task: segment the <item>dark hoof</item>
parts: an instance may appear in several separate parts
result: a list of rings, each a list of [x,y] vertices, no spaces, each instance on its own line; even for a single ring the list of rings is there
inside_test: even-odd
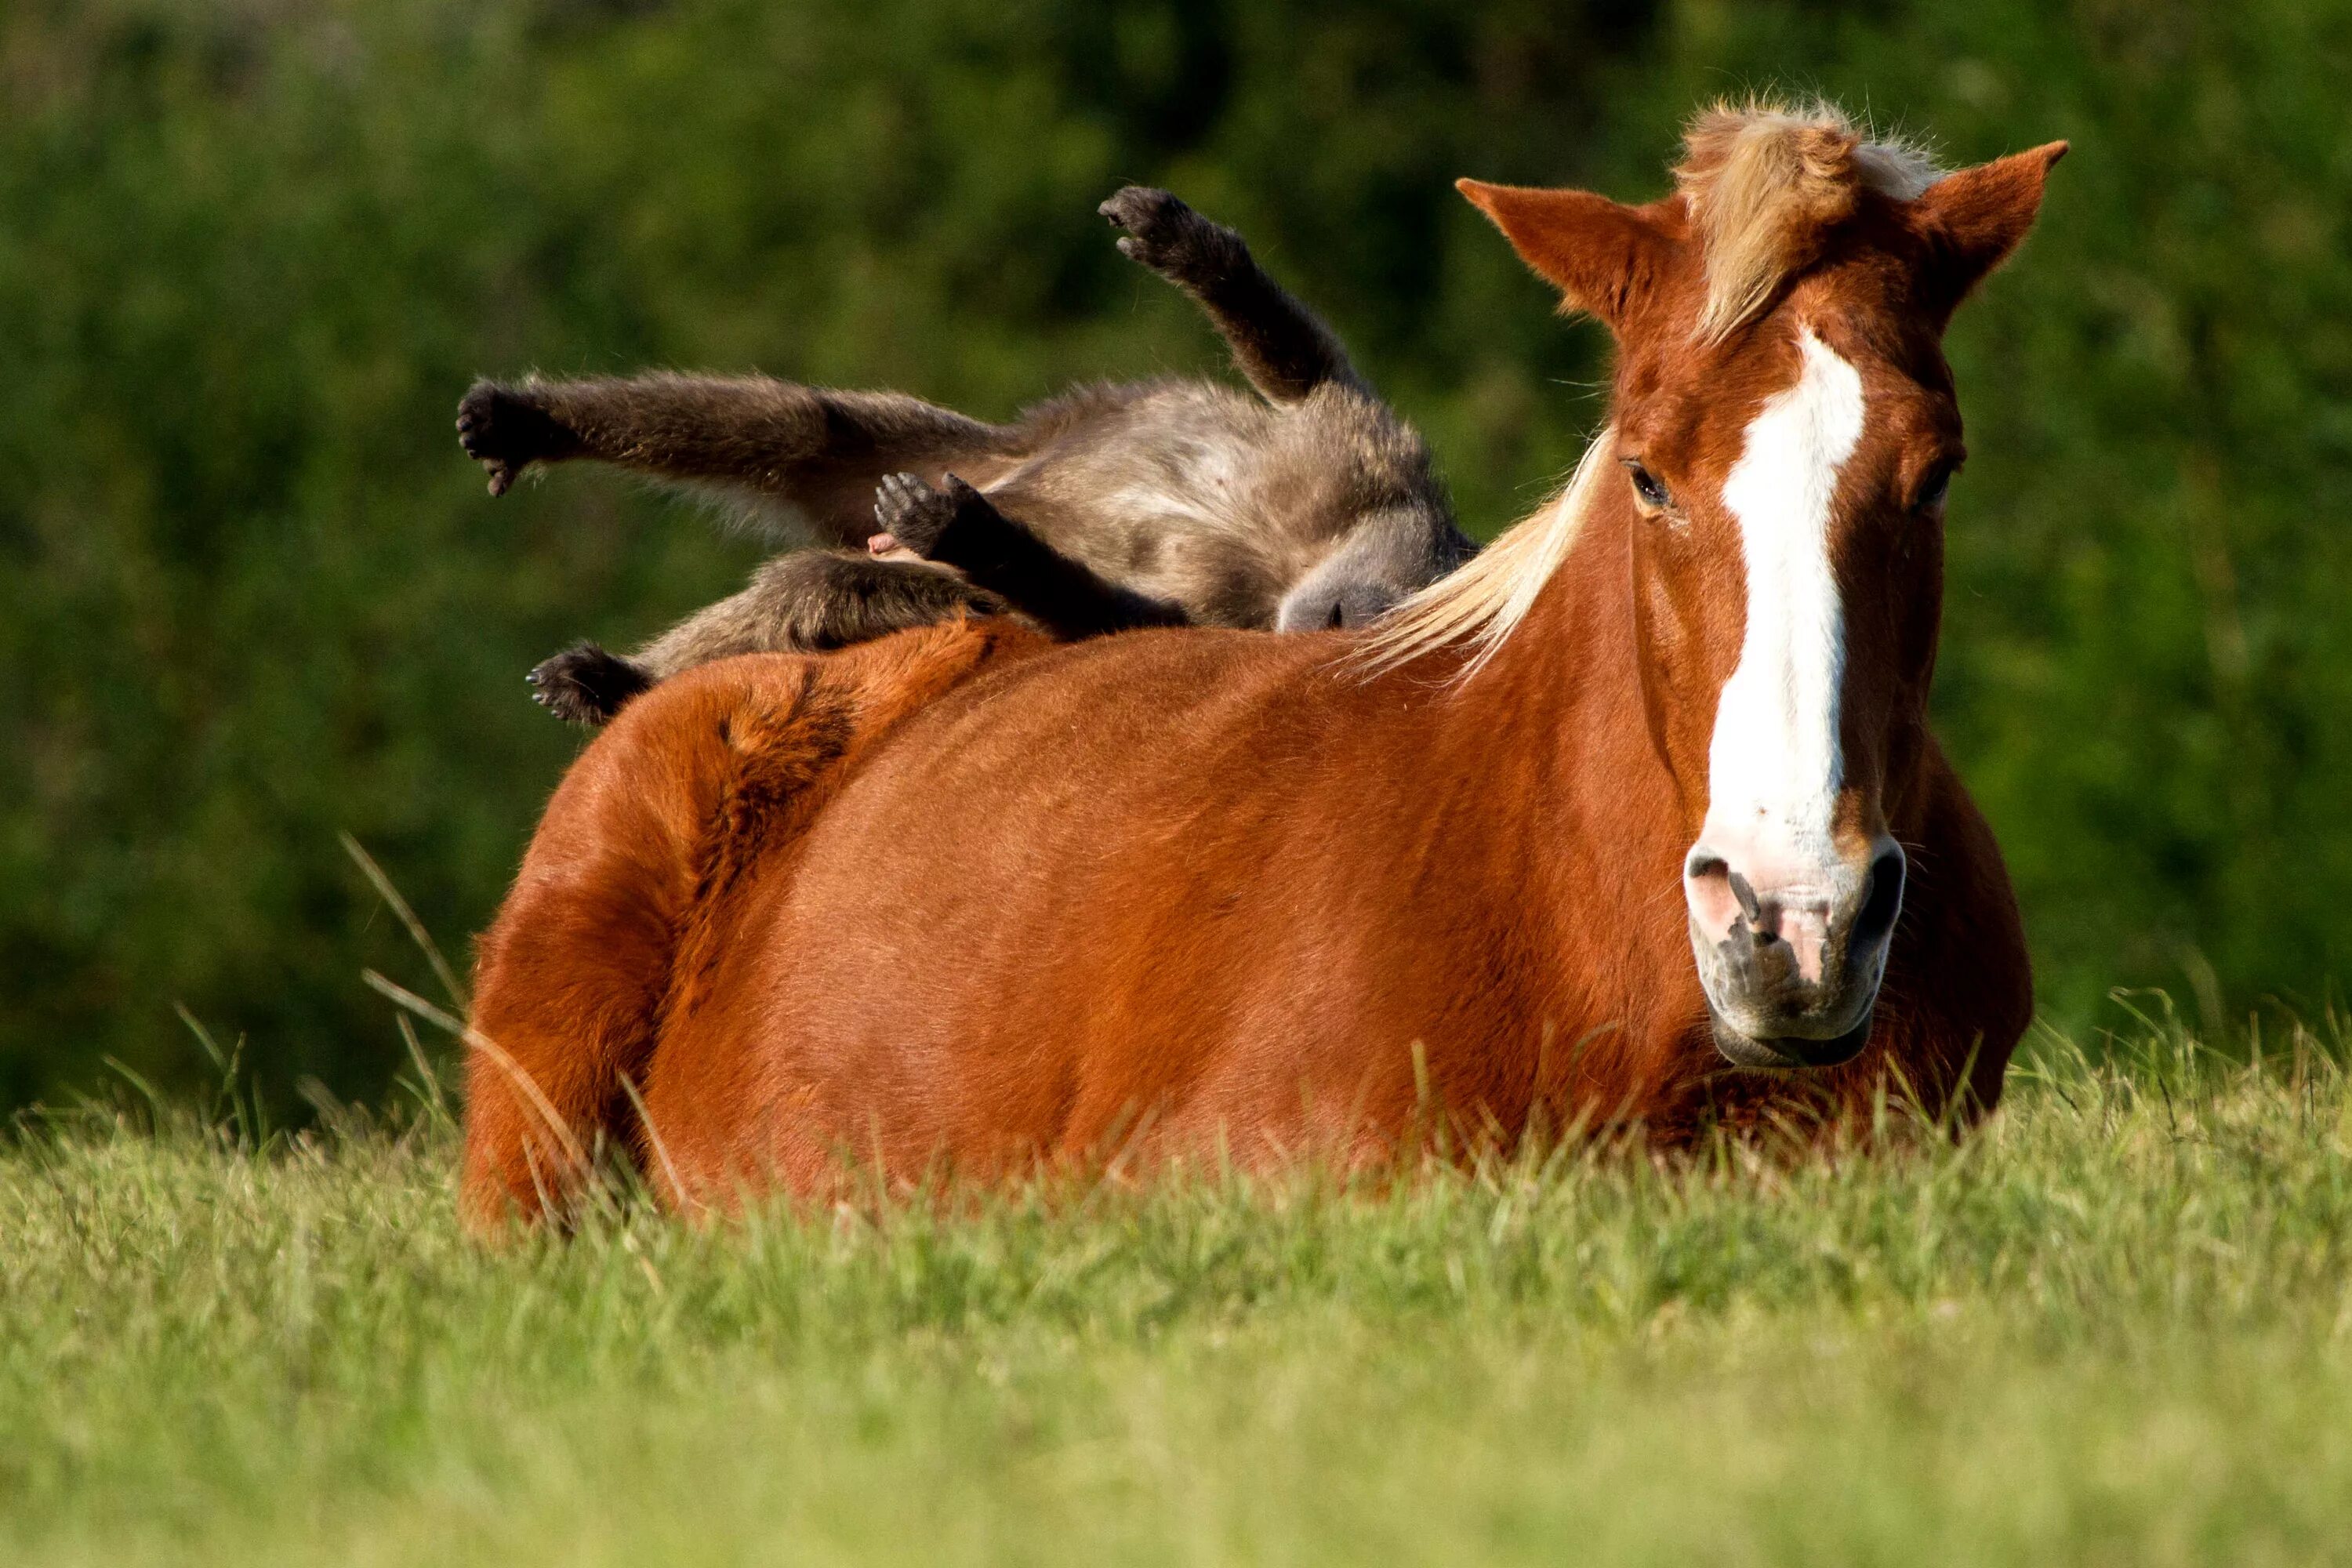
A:
[[[875,514],[879,532],[919,555],[930,558],[940,540],[966,500],[978,500],[978,491],[953,475],[947,476],[947,490],[935,489],[918,476],[902,472],[886,476],[876,489]]]
[[[589,641],[545,660],[526,678],[534,689],[534,700],[560,718],[574,723],[599,725],[608,722],[627,701],[654,684],[648,676],[638,667]]]
[[[1201,272],[1222,259],[1223,232],[1171,193],[1160,189],[1129,184],[1101,204],[1097,210],[1115,226],[1128,231],[1116,244],[1123,255],[1157,271],[1181,278]]]
[[[576,438],[541,406],[530,393],[486,381],[476,383],[460,403],[457,422],[460,443],[467,454],[485,467],[492,496],[503,495],[530,463],[571,456],[576,449]]]

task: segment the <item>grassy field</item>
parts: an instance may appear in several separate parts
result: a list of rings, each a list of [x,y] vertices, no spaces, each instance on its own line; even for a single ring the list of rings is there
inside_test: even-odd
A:
[[[444,1120],[250,1147],[225,1131],[139,1131],[93,1117],[26,1133],[0,1155],[0,1560],[11,1563],[2299,1563],[2352,1553],[2352,1080],[2308,1039],[2247,1069],[2155,1043],[2131,1067],[2095,1068],[2052,1042],[1990,1130],[1955,1152],[1929,1142],[1868,1159],[1765,1163],[1739,1152],[1673,1164],[1585,1152],[1349,1192],[1318,1183],[1168,1182],[1140,1192],[1011,1195],[957,1216],[900,1206],[687,1228],[623,1207],[572,1241],[486,1254],[460,1239],[450,1217],[454,1140]]]

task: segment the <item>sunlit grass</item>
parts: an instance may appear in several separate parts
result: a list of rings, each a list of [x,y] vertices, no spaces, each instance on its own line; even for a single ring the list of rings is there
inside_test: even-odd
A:
[[[2342,1553],[2351,1515],[2352,1082],[2309,1036],[2272,1042],[2258,1068],[2224,1063],[2156,1028],[2126,1066],[2097,1067],[2048,1039],[1991,1126],[1956,1150],[1927,1138],[1869,1159],[1761,1161],[1738,1151],[1668,1164],[1584,1151],[1350,1190],[1328,1182],[1166,1181],[1138,1191],[1025,1193],[950,1205],[866,1205],[694,1229],[625,1203],[593,1216],[577,1237],[486,1253],[459,1237],[452,1215],[453,1137],[443,1121],[259,1141],[249,1125],[76,1116],[0,1152],[0,1562],[1331,1562],[2307,1561]]]

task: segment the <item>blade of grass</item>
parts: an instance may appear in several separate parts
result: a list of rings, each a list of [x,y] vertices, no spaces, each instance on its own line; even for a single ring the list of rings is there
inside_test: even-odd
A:
[[[471,1006],[465,989],[425,927],[381,867],[351,833],[342,830],[338,837],[345,850],[404,928],[423,953],[449,998],[461,1012]]]

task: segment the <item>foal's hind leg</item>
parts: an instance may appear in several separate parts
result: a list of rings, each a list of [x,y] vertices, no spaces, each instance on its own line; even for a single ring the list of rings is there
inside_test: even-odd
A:
[[[566,721],[593,724],[607,723],[623,705],[656,683],[717,659],[747,653],[828,651],[961,615],[1002,615],[1005,602],[951,573],[913,562],[878,560],[862,552],[807,551],[779,556],[761,565],[745,590],[698,612],[625,658],[587,642],[541,663],[530,676],[535,700]]]
[[[1101,205],[1097,211],[1127,234],[1117,243],[1122,253],[1156,271],[1196,300],[1225,339],[1237,366],[1265,396],[1278,405],[1300,401],[1327,381],[1363,386],[1339,339],[1325,323],[1263,271],[1236,231],[1206,219],[1168,191],[1128,185]]]
[[[1003,451],[1010,433],[901,393],[828,390],[763,377],[719,377],[662,373],[626,378],[475,384],[461,403],[457,422],[462,447],[488,471],[491,494],[501,494],[531,464],[582,459],[604,461],[662,479],[709,484],[785,504],[803,514],[825,540],[860,544],[871,531],[870,497],[881,474],[908,468],[934,473]]]

